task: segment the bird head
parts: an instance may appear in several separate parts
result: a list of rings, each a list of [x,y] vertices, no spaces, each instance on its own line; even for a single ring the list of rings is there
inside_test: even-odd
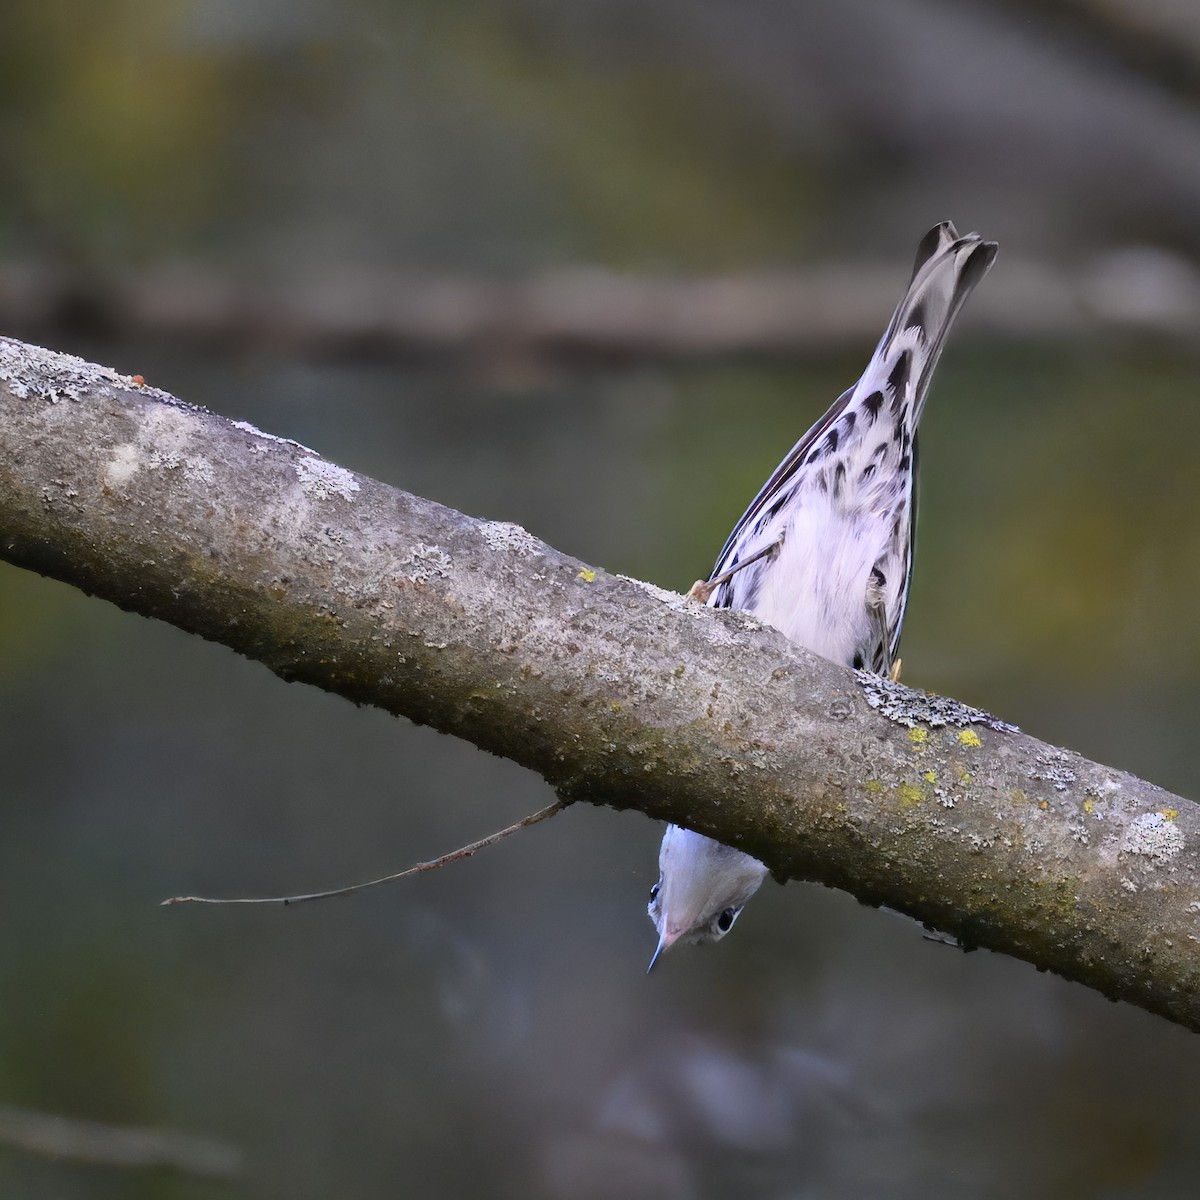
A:
[[[651,969],[661,953],[677,942],[701,943],[720,940],[733,926],[742,908],[758,889],[768,870],[763,864],[749,855],[679,826],[669,825],[664,833],[659,856],[660,878],[652,890],[648,911],[659,935],[658,946],[650,965]]]

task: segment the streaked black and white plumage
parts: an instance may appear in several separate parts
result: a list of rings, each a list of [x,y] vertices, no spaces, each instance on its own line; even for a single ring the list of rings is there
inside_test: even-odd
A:
[[[993,263],[998,247],[973,233],[960,237],[949,221],[933,228],[920,242],[910,283],[863,375],[793,447],[733,529],[706,584],[695,589],[710,605],[750,611],[797,643],[833,661],[888,674],[896,661],[912,570],[917,431],[930,381],[955,315]],[[677,941],[703,942],[724,936],[767,872],[755,858],[677,826],[668,826],[660,849],[660,880],[653,891],[649,911],[660,937],[657,954]]]

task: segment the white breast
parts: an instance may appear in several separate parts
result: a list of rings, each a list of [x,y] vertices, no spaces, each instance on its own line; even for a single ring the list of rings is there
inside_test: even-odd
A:
[[[835,662],[850,666],[856,651],[868,642],[870,633],[866,599],[871,570],[883,552],[883,535],[887,529],[867,514],[831,504],[828,497],[809,492],[783,531],[783,543],[769,570],[764,570],[753,608],[756,616],[779,629],[792,641]]]

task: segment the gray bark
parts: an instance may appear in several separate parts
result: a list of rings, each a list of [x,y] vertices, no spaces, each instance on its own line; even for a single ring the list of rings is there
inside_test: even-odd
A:
[[[330,464],[305,448],[186,404],[105,368],[0,338],[0,556],[230,647],[277,672],[460,736],[541,773],[562,796],[681,822],[756,854],[780,877],[814,880],[910,914],[971,944],[1011,954],[1196,1029],[1200,1024],[1200,808],[1155,786],[1014,732],[963,706],[876,684],[810,654],[746,615],[702,609],[681,597],[572,559],[512,525],[478,520]]]

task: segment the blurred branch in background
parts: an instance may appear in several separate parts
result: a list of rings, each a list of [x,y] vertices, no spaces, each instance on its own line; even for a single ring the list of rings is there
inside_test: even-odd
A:
[[[5,559],[231,647],[289,680],[302,681],[454,734],[541,773],[563,799],[611,805],[686,824],[758,855],[782,878],[808,879],[846,889],[868,904],[888,904],[976,946],[998,949],[1200,1030],[1200,808],[1151,784],[1016,733],[976,711],[877,685],[874,705],[853,674],[799,648],[745,614],[707,610],[673,594],[589,567],[509,524],[477,520],[338,467],[298,445],[188,405],[112,370],[9,340],[0,340],[0,550]]]
[[[507,350],[583,356],[680,356],[759,352],[799,354],[873,340],[907,266],[897,262],[785,272],[682,278],[645,278],[594,268],[562,270],[513,282],[369,270],[328,274],[280,285],[250,282],[190,267],[102,279],[45,269],[8,267],[0,276],[0,326],[33,336],[81,326],[110,335],[168,337],[238,345],[269,344],[310,352],[440,353]],[[1053,339],[1122,329],[1192,342],[1200,335],[1200,273],[1188,259],[1158,246],[1130,246],[1094,256],[1073,271],[1009,257],[973,307],[975,335]]]
[[[0,1105],[0,1146],[55,1158],[97,1165],[126,1168],[163,1168],[195,1176],[228,1179],[241,1175],[244,1165],[241,1151],[225,1142],[180,1131],[122,1126],[38,1112],[7,1105]]]

